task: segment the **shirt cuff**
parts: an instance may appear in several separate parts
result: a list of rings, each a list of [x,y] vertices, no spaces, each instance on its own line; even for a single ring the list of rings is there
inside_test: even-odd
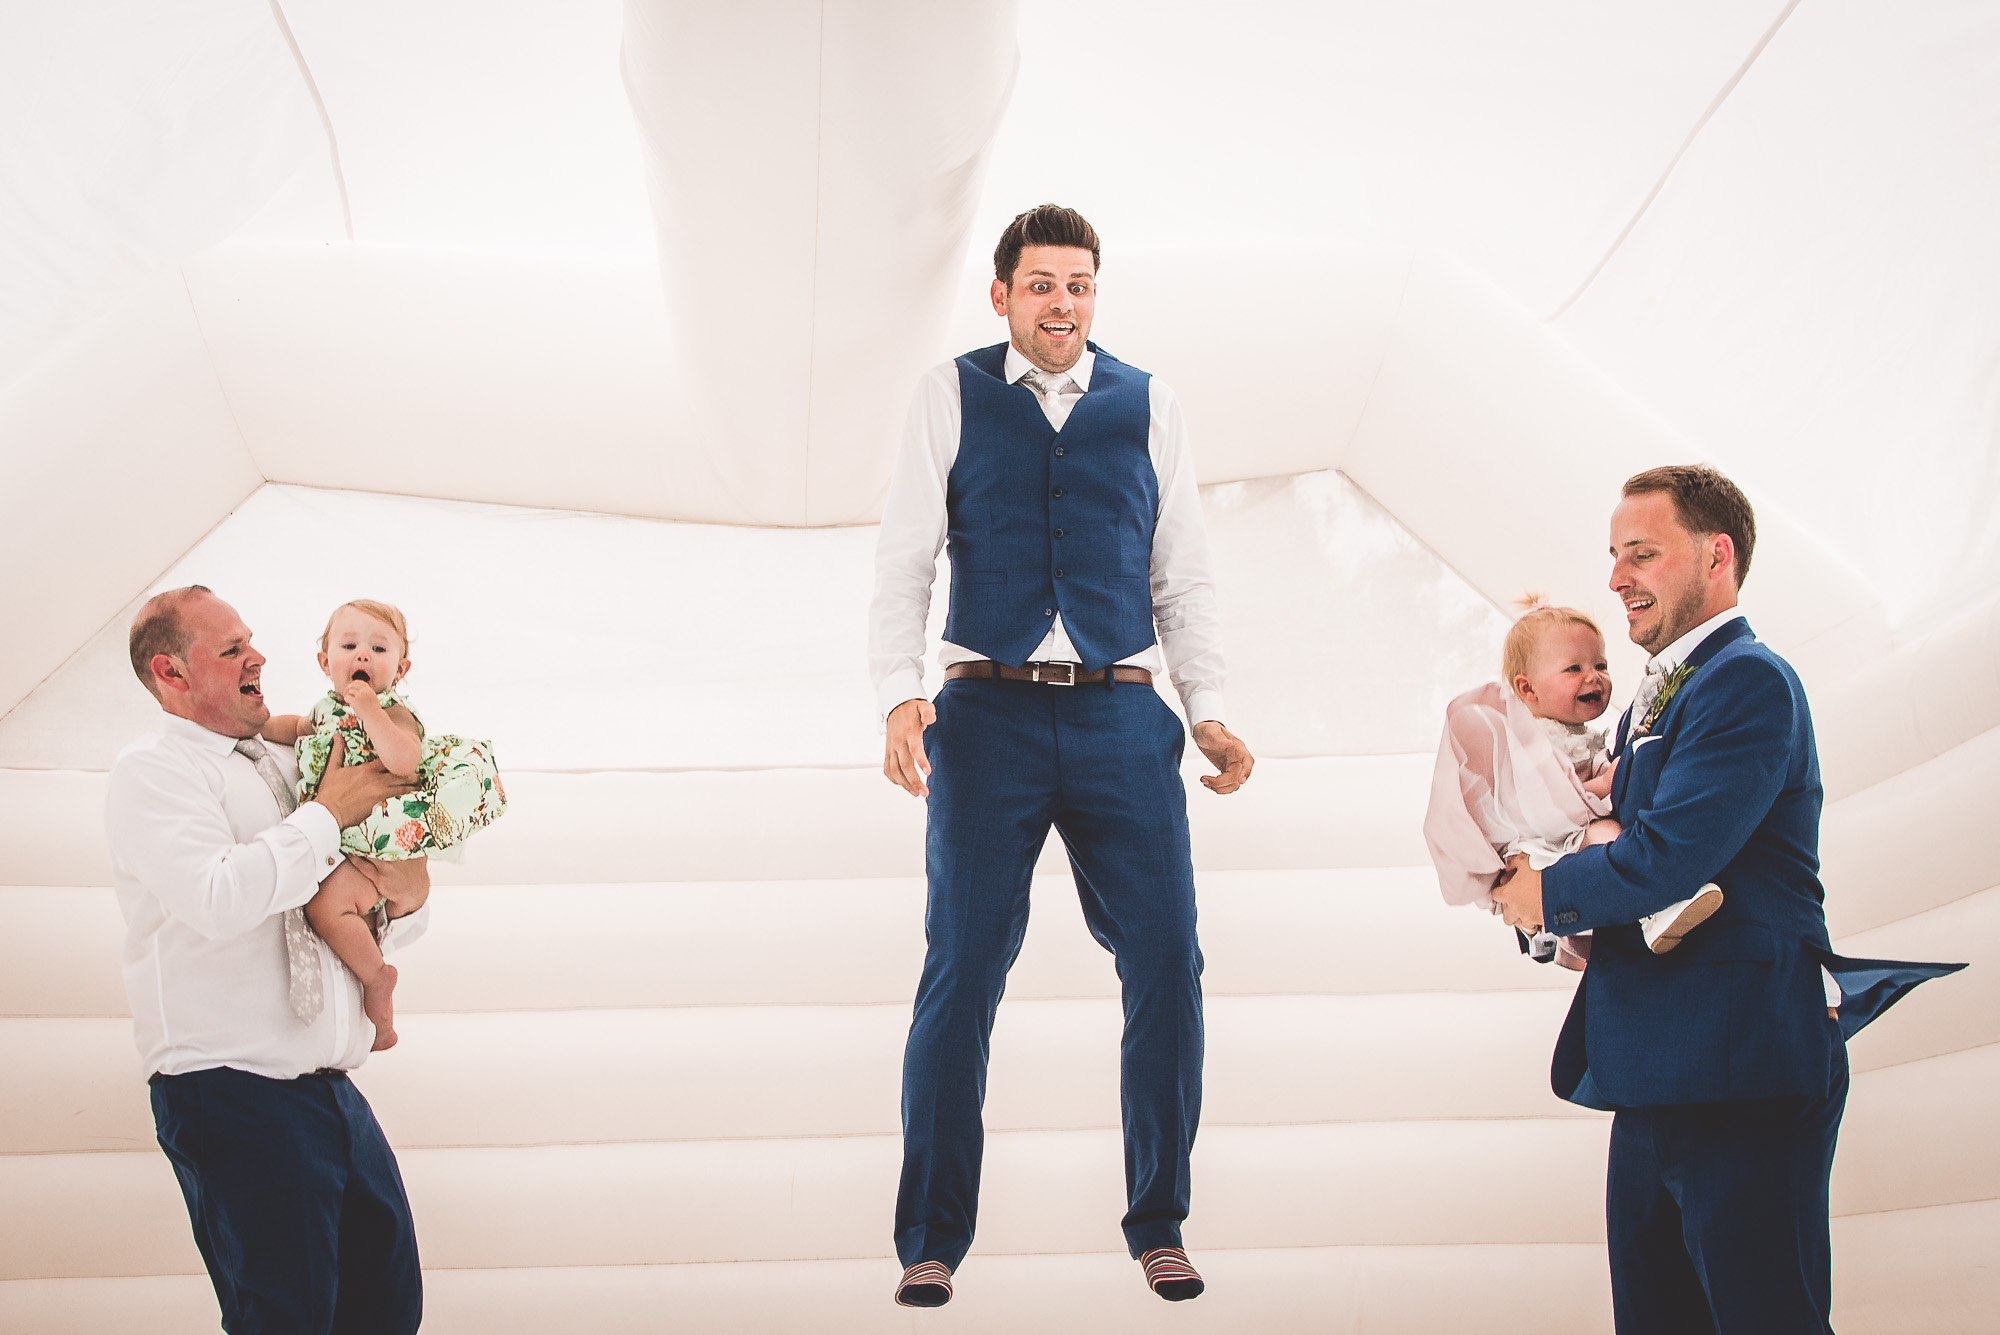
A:
[[[1196,691],[1184,702],[1190,727],[1204,721],[1223,722],[1224,702],[1221,691],[1205,689]]]
[[[286,820],[305,836],[312,850],[312,863],[315,882],[321,881],[337,867],[342,859],[340,846],[341,830],[333,814],[322,804],[310,801],[300,805]]]
[[[410,914],[390,921],[379,944],[385,956],[404,949],[426,933],[431,905],[427,904]]]
[[[892,674],[878,688],[878,712],[885,719],[899,705],[911,699],[927,699],[921,670],[903,670]]]

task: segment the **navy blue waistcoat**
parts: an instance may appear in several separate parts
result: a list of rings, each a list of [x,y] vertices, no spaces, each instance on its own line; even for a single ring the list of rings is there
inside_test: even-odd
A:
[[[1058,614],[1087,672],[1141,652],[1155,642],[1150,582],[1151,551],[1159,503],[1159,484],[1150,453],[1150,377],[1089,345],[1096,355],[1089,390],[1076,402],[1060,433],[1051,427],[1032,388],[1004,381],[1005,343],[959,356],[961,443],[946,486],[951,584],[945,639],[1001,663],[1019,667],[1044,639]]]

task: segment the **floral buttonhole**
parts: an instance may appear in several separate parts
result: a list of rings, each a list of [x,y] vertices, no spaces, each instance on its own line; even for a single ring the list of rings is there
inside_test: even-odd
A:
[[[1643,720],[1633,732],[1633,738],[1649,735],[1653,726],[1664,714],[1671,702],[1695,671],[1694,666],[1685,662],[1677,665],[1664,674],[1660,689]]]

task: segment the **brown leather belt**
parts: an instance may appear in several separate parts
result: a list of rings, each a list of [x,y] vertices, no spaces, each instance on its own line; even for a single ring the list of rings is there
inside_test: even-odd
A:
[[[1067,662],[1031,662],[1017,668],[984,660],[975,660],[953,664],[945,668],[943,674],[946,680],[966,678],[995,679],[1058,686],[1104,684],[1107,671],[1112,672],[1114,682],[1151,685],[1153,677],[1149,670],[1131,666],[1116,666],[1090,673],[1083,672],[1078,664]]]

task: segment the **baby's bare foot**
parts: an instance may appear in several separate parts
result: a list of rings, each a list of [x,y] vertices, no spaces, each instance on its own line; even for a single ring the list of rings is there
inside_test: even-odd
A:
[[[371,1051],[382,1051],[394,1046],[398,1040],[393,1024],[393,994],[397,980],[397,969],[385,963],[372,982],[365,984],[363,990],[364,1013],[376,1026],[376,1035]]]

